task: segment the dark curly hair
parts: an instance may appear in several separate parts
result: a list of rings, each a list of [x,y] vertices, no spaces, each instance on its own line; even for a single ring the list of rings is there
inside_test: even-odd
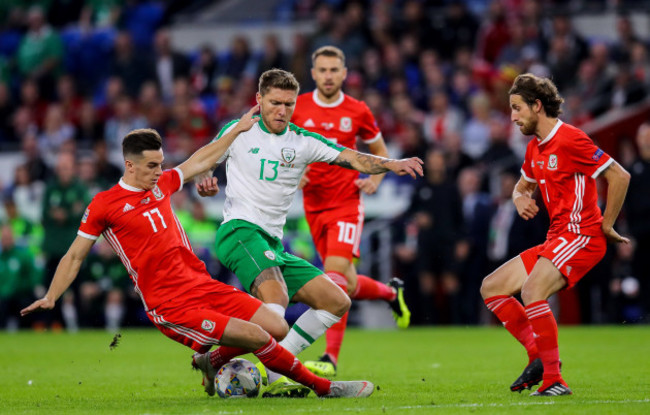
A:
[[[523,101],[530,106],[534,104],[536,100],[540,100],[547,116],[555,118],[563,112],[560,107],[564,100],[559,94],[557,87],[550,79],[539,77],[529,73],[525,73],[517,76],[514,81],[512,86],[509,91],[509,95],[520,95]]]

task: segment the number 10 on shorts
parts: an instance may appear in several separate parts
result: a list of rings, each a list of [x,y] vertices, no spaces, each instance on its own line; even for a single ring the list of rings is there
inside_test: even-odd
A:
[[[354,244],[356,233],[357,225],[352,223],[348,223],[341,221],[337,221],[337,225],[339,228],[338,241],[349,244]]]

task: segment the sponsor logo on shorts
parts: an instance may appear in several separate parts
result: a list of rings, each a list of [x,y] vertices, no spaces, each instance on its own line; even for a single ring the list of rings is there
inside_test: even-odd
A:
[[[275,253],[269,250],[268,250],[264,252],[264,254],[267,258],[271,260],[275,260],[276,258],[276,257]]]
[[[214,329],[215,325],[216,324],[212,321],[206,319],[205,321],[204,319],[200,327],[206,331],[210,332]]]

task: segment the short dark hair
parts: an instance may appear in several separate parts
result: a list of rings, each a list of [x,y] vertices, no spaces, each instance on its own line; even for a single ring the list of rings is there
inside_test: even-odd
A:
[[[298,82],[293,74],[287,71],[281,69],[273,68],[262,73],[259,79],[259,93],[263,96],[272,88],[277,88],[283,90],[290,90],[298,92],[300,88],[299,82]]]
[[[162,147],[162,140],[159,134],[156,130],[148,128],[144,129],[136,129],[128,133],[124,138],[122,142],[123,155],[125,159],[130,156],[141,156],[144,150],[160,150]]]
[[[312,66],[313,66],[317,57],[322,56],[331,57],[335,57],[339,58],[342,62],[345,67],[345,56],[342,50],[335,46],[327,45],[328,46],[323,46],[314,51],[311,57],[312,61]]]
[[[512,86],[509,91],[509,95],[520,95],[522,99],[527,105],[531,106],[539,99],[544,109],[547,116],[555,118],[563,112],[560,107],[564,100],[559,94],[557,87],[550,79],[539,77],[529,73],[525,73],[517,76],[514,81]]]

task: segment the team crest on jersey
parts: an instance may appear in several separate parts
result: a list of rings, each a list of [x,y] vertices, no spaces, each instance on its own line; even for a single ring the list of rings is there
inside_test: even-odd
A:
[[[350,117],[343,117],[340,119],[340,123],[339,130],[343,132],[348,132],[352,131],[352,121]]]
[[[268,250],[264,252],[264,255],[270,260],[275,260],[276,256],[275,253],[269,250]]]
[[[89,209],[88,207],[85,211],[81,221],[83,222],[81,223],[86,223],[89,215]]]
[[[548,164],[548,169],[551,170],[556,170],[557,168],[558,160],[557,155],[553,154],[552,153],[549,157]]]
[[[157,185],[152,189],[152,192],[156,200],[160,200],[164,198],[164,195]]]
[[[215,325],[215,324],[213,321],[209,320],[206,319],[205,321],[204,319],[200,327],[206,331],[210,332],[214,329]]]
[[[296,153],[295,149],[291,148],[283,148],[282,147],[281,152],[282,157],[285,162],[290,164],[294,159],[295,161]]]

